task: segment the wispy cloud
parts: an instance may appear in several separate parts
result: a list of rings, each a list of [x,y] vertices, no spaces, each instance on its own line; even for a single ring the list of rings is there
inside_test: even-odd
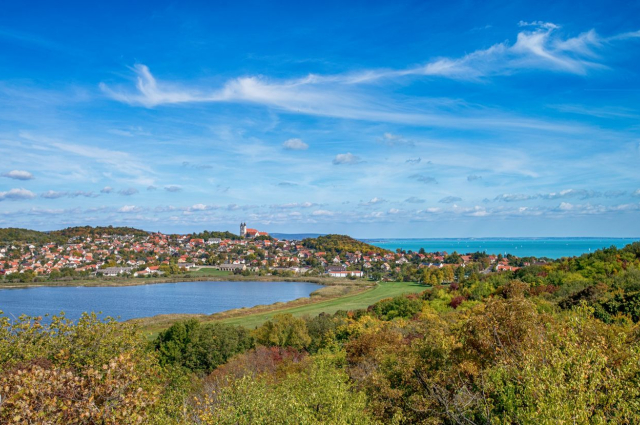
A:
[[[128,188],[126,189],[122,189],[118,191],[119,194],[125,196],[130,196],[139,193],[139,191],[135,188]]]
[[[359,203],[359,205],[364,206],[370,206],[384,203],[388,202],[386,200],[382,198],[375,197],[370,200],[365,202],[364,201]]]
[[[578,125],[553,123],[481,110],[456,114],[438,105],[407,111],[399,102],[386,101],[363,90],[364,86],[383,81],[396,82],[404,79],[421,77],[433,79],[437,77],[480,82],[490,78],[534,70],[587,76],[591,71],[609,69],[601,55],[615,42],[635,38],[635,32],[609,37],[601,37],[592,29],[575,36],[565,36],[557,25],[542,22],[524,23],[514,42],[499,42],[488,48],[477,50],[460,57],[443,57],[431,60],[421,65],[400,69],[372,69],[336,75],[324,75],[310,74],[305,77],[277,80],[262,76],[246,76],[230,79],[218,87],[192,87],[176,82],[157,80],[146,65],[136,64],[131,68],[136,77],[135,90],[100,83],[100,88],[108,97],[127,104],[151,108],[162,105],[190,103],[252,103],[299,114],[448,128],[489,128],[532,129],[567,132],[586,131]],[[401,143],[411,145],[411,141],[391,133],[385,133],[378,141],[396,146]]]
[[[415,146],[415,142],[411,140],[405,138],[401,135],[385,132],[383,136],[377,139],[378,142],[392,147],[399,146],[404,146],[413,147]]]
[[[419,182],[427,184],[436,184],[438,183],[435,177],[419,174],[414,174],[408,177]]]
[[[438,201],[440,203],[450,204],[462,201],[462,198],[454,196],[450,196],[443,198]]]
[[[424,203],[425,201],[426,200],[413,196],[408,198],[403,202],[410,203],[416,203],[414,204]]]
[[[495,197],[494,200],[495,201],[511,202],[526,201],[530,200],[535,199],[539,196],[538,195],[516,194],[502,194]]]
[[[168,192],[172,192],[173,193],[182,191],[182,187],[177,185],[171,185],[163,187],[165,188],[163,189]]]
[[[569,189],[558,192],[554,192],[546,194],[540,195],[539,196],[544,199],[559,199],[576,198],[584,200],[592,198],[601,197],[603,194],[597,191],[581,189]]]

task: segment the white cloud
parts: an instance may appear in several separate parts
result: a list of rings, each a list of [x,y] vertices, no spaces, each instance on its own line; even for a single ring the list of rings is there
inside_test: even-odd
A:
[[[99,192],[106,194],[112,193],[114,189],[112,187],[108,186],[107,186],[100,190],[102,191]]]
[[[636,197],[640,197],[640,189],[635,190],[632,194],[632,196]]]
[[[34,176],[30,172],[22,170],[13,170],[8,172],[2,173],[2,176],[5,177],[17,180],[30,180],[34,178]]]
[[[292,138],[287,140],[283,143],[283,147],[288,150],[304,150],[308,149],[309,145],[298,138]]]
[[[178,192],[182,190],[182,187],[175,185],[164,186],[164,190],[170,192]]]
[[[333,159],[332,163],[335,165],[341,165],[345,164],[350,165],[361,163],[362,161],[360,157],[352,154],[351,153],[348,153],[344,154],[337,154],[335,158]]]
[[[133,205],[126,205],[117,210],[119,211],[117,212],[126,213],[136,213],[142,211],[142,209]]]
[[[332,216],[335,214],[331,211],[325,210],[316,210],[311,214],[314,216]]]
[[[32,199],[36,197],[34,193],[28,190],[21,188],[14,188],[4,192],[0,192],[0,201],[5,200],[21,200]]]
[[[41,197],[48,199],[55,199],[67,196],[69,192],[60,192],[52,190],[47,191],[41,194]]]

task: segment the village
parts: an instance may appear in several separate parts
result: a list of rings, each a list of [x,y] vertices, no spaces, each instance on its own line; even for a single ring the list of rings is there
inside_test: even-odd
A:
[[[337,278],[367,278],[378,280],[403,278],[408,275],[429,284],[452,281],[461,274],[514,271],[528,262],[517,264],[517,257],[506,257],[477,253],[473,254],[410,252],[392,252],[361,243],[363,248],[351,251],[341,249],[321,250],[310,248],[306,240],[273,239],[268,233],[249,228],[242,222],[238,236],[223,238],[202,238],[191,235],[169,235],[157,232],[144,235],[124,234],[120,235],[104,234],[92,237],[72,237],[64,243],[47,242],[40,244],[14,242],[0,247],[0,276],[7,280],[27,280],[34,278],[47,278],[51,280],[84,277],[128,277],[137,278],[199,273],[205,276],[207,271],[220,275],[241,274],[245,276],[323,276]]]

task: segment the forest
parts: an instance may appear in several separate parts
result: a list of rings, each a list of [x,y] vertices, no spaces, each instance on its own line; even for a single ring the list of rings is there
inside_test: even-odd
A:
[[[16,228],[0,228],[0,242],[4,242],[11,243],[15,242],[38,243],[40,244],[50,242],[65,243],[71,238],[99,237],[102,235],[115,235],[122,236],[126,235],[141,236],[147,236],[149,232],[129,227],[119,227],[107,226],[103,227],[81,226],[76,227],[71,227],[59,230],[44,232],[26,229]]]
[[[584,255],[499,273],[459,273],[450,284],[426,286],[422,293],[385,299],[365,309],[306,317],[276,314],[255,329],[193,321],[178,322],[149,341],[133,324],[86,315],[75,324],[62,317],[11,319],[0,315],[0,423],[105,424],[312,424],[635,424],[640,420],[640,242],[618,249],[614,247]]]
[[[302,245],[307,248],[322,252],[326,252],[331,255],[342,255],[348,253],[355,253],[357,250],[364,254],[374,253],[381,254],[385,254],[390,251],[374,246],[345,235],[329,234],[330,235],[319,236],[315,238],[307,238],[302,241]]]

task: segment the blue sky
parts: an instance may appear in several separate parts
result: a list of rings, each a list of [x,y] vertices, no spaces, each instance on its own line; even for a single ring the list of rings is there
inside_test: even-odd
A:
[[[265,231],[343,233],[361,237],[600,236],[640,236],[640,2],[470,2],[318,2],[313,4],[264,2],[160,2],[22,2],[3,3],[0,15],[0,227],[26,227],[44,230],[76,225],[129,225],[153,231],[236,230],[241,221]]]

